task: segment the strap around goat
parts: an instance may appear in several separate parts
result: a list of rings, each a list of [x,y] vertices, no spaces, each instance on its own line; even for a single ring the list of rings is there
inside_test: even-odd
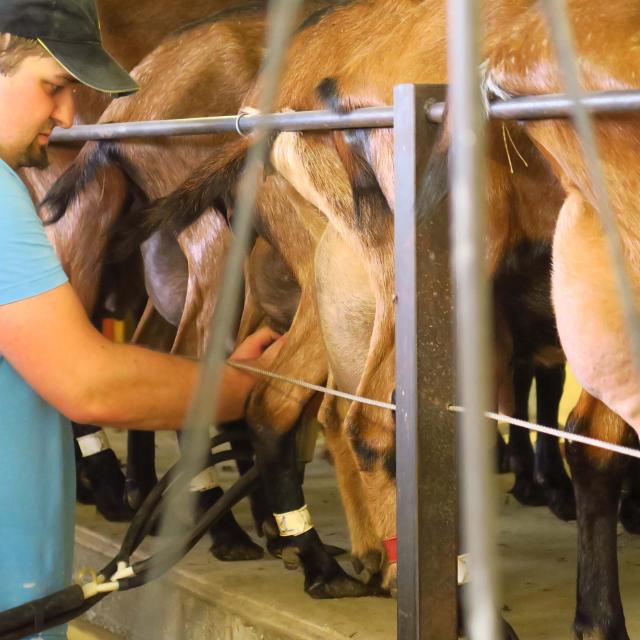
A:
[[[109,449],[110,447],[106,434],[100,429],[99,431],[76,438],[76,441],[80,449],[82,457],[85,458],[96,454],[102,451]]]
[[[273,514],[279,529],[280,536],[287,537],[302,535],[313,528],[313,524],[311,518],[307,505],[305,505],[297,510],[279,514]]]
[[[389,563],[397,563],[397,537],[393,537],[383,541],[384,546],[386,551],[387,559]]]

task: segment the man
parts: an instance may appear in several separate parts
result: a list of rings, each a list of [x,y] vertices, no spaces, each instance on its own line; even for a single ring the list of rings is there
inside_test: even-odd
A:
[[[175,429],[181,427],[198,374],[197,362],[132,346],[113,344],[101,336],[90,323],[47,240],[26,189],[14,170],[27,166],[46,167],[48,138],[54,126],[71,127],[74,115],[72,88],[77,81],[111,94],[126,94],[138,89],[135,83],[101,47],[95,0],[2,0],[0,7],[0,454],[4,457],[0,467],[0,611],[65,587],[71,582],[73,541],[74,457],[70,419],[78,422],[138,429]],[[240,417],[255,380],[237,370],[225,367],[217,419],[221,421]],[[265,329],[248,338],[231,357],[254,360],[262,354],[260,366],[268,366],[282,344],[267,348],[278,336]],[[43,634],[47,638],[65,638],[64,628]]]

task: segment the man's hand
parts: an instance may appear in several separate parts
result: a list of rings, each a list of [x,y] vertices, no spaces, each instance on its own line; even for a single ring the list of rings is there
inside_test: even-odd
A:
[[[265,326],[248,336],[235,350],[231,355],[229,359],[257,365],[261,366],[268,369],[283,346],[283,336]]]
[[[229,360],[236,361],[258,368],[269,370],[282,347],[286,338],[268,327],[262,327],[244,340],[231,355]],[[249,395],[257,382],[258,378],[249,372],[227,366],[225,370],[223,381],[223,393],[224,409],[219,410],[218,419],[222,421],[240,418],[244,413],[244,409]]]

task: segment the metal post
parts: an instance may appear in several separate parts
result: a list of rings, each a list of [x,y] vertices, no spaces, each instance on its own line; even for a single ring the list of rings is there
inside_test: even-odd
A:
[[[396,289],[397,293],[396,326],[397,377],[396,386],[396,421],[398,564],[398,640],[455,640],[457,636],[457,488],[455,456],[455,423],[447,408],[454,397],[452,323],[448,245],[448,218],[445,199],[428,212],[417,212],[419,182],[436,139],[437,127],[427,122],[424,107],[426,100],[443,100],[446,88],[442,86],[399,85],[394,91],[396,200],[395,215]]]
[[[495,640],[501,636],[498,625],[495,533],[496,507],[495,480],[492,475],[493,450],[490,444],[493,431],[483,414],[490,405],[492,378],[491,374],[490,327],[489,289],[485,263],[485,209],[486,189],[484,177],[485,156],[479,67],[480,51],[481,0],[449,0],[448,8],[451,156],[451,191],[453,266],[455,279],[457,379],[461,403],[466,409],[461,419],[462,539],[464,550],[470,553],[470,570],[471,578],[465,603],[465,615],[468,636],[472,640]]]

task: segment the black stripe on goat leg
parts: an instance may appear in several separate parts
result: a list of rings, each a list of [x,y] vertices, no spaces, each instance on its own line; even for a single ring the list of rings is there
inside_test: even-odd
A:
[[[617,534],[618,506],[623,478],[629,459],[597,448],[571,442],[567,446],[567,455],[572,473],[576,499],[578,534],[578,576],[577,605],[573,628],[577,640],[628,640],[618,581]],[[633,443],[630,430],[620,417],[610,411],[606,406],[583,391],[581,396],[567,423],[567,430],[612,442],[624,444]]]
[[[270,509],[264,487],[260,484],[249,496],[250,507],[256,531],[259,537],[267,536],[267,547],[270,553],[280,558],[283,552],[278,544],[272,546],[272,539],[278,539],[277,527]],[[248,459],[254,455],[254,449],[249,437],[241,440],[232,439],[230,443],[231,449],[237,458],[236,464],[239,472],[242,476],[254,466]],[[223,423],[218,426],[218,430],[223,434],[227,433],[250,432],[249,426],[243,419],[231,422]],[[272,524],[269,531],[265,531],[271,520]]]
[[[297,459],[295,429],[283,434],[265,426],[254,426],[256,459],[265,487],[271,507],[277,520],[283,520],[283,515],[298,512],[305,507],[305,502]],[[373,595],[373,591],[370,587],[347,575],[334,558],[327,551],[314,527],[298,535],[292,535],[305,576],[305,591],[312,597],[322,599]]]
[[[228,511],[224,516],[209,528],[209,532],[212,542],[210,550],[214,557],[222,561],[232,561],[255,560],[263,557],[263,549],[253,541],[237,522],[232,511]],[[222,497],[224,491],[218,486],[207,487],[206,485],[201,488],[192,486],[192,490],[197,492],[197,509],[199,513],[203,513]],[[180,442],[182,433],[177,435]],[[203,473],[207,473],[207,469]]]
[[[565,469],[558,439],[550,435],[538,434],[536,441],[535,472],[535,479],[547,492],[547,502],[552,513],[562,520],[575,520],[576,512],[573,484]],[[558,414],[565,381],[565,365],[563,363],[553,367],[536,367],[535,374],[537,397],[537,421],[543,425],[558,428]]]
[[[151,431],[133,431],[128,432],[127,439],[126,492],[126,499],[130,507],[137,510],[158,481],[155,466],[155,433]]]
[[[622,524],[627,532],[636,534],[640,534],[640,460],[636,459],[631,459],[629,463],[626,476],[624,482],[623,496],[621,500],[619,517]],[[638,445],[636,438],[636,447]]]
[[[76,454],[77,488],[78,501],[88,504],[95,504],[97,510],[105,519],[115,522],[122,522],[131,520],[133,512],[126,504],[124,500],[124,493],[125,479],[120,467],[120,463],[112,448],[106,448],[84,457],[78,443],[78,438],[100,432],[102,428],[92,425],[72,423]]]
[[[508,453],[510,470],[515,474],[515,481],[511,493],[522,505],[539,506],[547,504],[544,489],[536,483],[534,476],[535,461],[534,451],[528,430],[512,425],[509,430],[509,438]],[[514,417],[525,421],[529,420],[528,402],[533,379],[533,370],[529,363],[517,362],[514,367],[513,377],[515,408]]]

